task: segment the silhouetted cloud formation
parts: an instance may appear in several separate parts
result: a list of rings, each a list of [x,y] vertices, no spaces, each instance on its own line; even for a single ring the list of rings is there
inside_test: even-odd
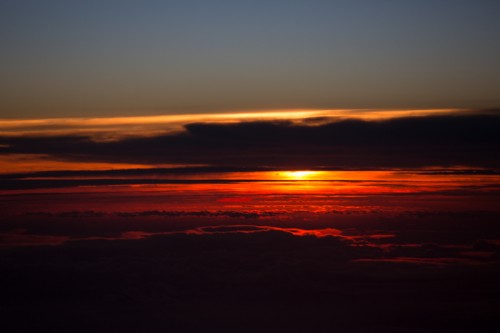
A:
[[[87,137],[79,136],[49,137],[4,137],[0,139],[0,153],[26,153],[49,154],[66,160],[120,162],[202,164],[257,168],[309,168],[320,167],[353,168],[406,167],[466,165],[484,167],[500,167],[500,116],[493,111],[487,114],[479,114],[400,118],[381,121],[345,120],[314,126],[283,121],[275,122],[244,122],[228,124],[195,123],[186,125],[184,132],[151,137],[131,138],[110,142],[96,142]]]
[[[373,246],[356,246],[340,237],[295,236],[288,232],[276,230],[246,233],[250,228],[218,228],[207,234],[177,234],[154,236],[142,239],[73,241],[60,246],[28,247],[0,251],[0,287],[5,327],[12,331],[30,331],[38,327],[50,327],[55,331],[74,326],[77,333],[110,325],[122,332],[165,330],[179,332],[203,331],[210,332],[259,331],[314,332],[366,332],[428,332],[443,331],[490,332],[499,322],[494,308],[498,304],[493,293],[499,277],[498,262],[491,260],[478,265],[456,257],[457,249],[432,244],[413,247],[391,249],[392,254]],[[481,246],[492,247],[491,242]]]

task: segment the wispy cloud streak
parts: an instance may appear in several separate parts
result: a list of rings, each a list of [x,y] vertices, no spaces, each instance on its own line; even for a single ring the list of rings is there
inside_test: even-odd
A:
[[[0,137],[0,154],[46,154],[62,160],[93,162],[133,163],[154,165],[171,164],[222,165],[240,167],[296,168],[300,169],[318,167],[355,168],[452,166],[462,165],[481,167],[500,167],[500,131],[500,118],[495,112],[490,114],[450,115],[419,117],[408,117],[374,121],[354,119],[328,121],[318,124],[290,121],[262,121],[211,123],[202,122],[186,124],[183,131],[152,136],[127,138],[111,141],[96,141],[90,136],[81,135]]]

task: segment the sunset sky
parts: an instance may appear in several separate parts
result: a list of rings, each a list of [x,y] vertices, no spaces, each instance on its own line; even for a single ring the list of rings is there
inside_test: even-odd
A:
[[[494,167],[499,163],[490,150],[498,147],[496,108],[500,105],[500,47],[498,42],[500,4],[495,1],[386,1],[155,1],[87,1],[83,2],[15,0],[0,3],[0,36],[2,41],[0,87],[0,172],[70,169],[160,167],[176,165],[218,165],[284,168],[346,168],[455,166]],[[421,119],[427,116],[439,116],[443,118]]]
[[[245,111],[249,110],[387,108],[407,109],[422,108],[491,108],[499,105],[500,49],[498,41],[500,2],[488,0],[400,0],[356,0],[270,0],[240,1],[168,0],[106,0],[71,1],[51,0],[5,0],[0,3],[1,74],[0,82],[2,118],[84,117]]]
[[[0,296],[0,307],[6,332],[67,331],[76,332],[358,332],[411,333],[500,331],[500,205],[500,2],[492,0],[256,0],[252,1],[220,0],[87,0],[0,0]]]

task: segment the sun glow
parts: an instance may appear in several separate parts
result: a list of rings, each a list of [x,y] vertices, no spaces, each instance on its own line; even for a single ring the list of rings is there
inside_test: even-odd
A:
[[[318,171],[287,171],[282,174],[284,178],[294,180],[308,180],[313,178],[319,174],[321,173]]]
[[[124,137],[137,136],[148,136],[185,131],[184,125],[195,122],[218,123],[235,123],[247,121],[265,121],[286,120],[301,124],[304,119],[322,119],[327,122],[349,119],[360,119],[370,121],[383,120],[401,117],[414,117],[465,112],[468,110],[451,109],[405,110],[346,109],[321,110],[267,110],[226,113],[174,114],[142,116],[102,117],[85,118],[79,117],[27,119],[18,119],[0,118],[0,135],[14,136],[33,135],[87,135],[98,141],[116,140]]]

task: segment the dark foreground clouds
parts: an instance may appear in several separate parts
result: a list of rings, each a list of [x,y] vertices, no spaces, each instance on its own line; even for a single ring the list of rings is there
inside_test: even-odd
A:
[[[402,118],[380,121],[344,120],[318,125],[310,125],[306,122],[299,124],[288,122],[245,122],[230,124],[195,123],[186,125],[184,132],[151,137],[129,138],[112,142],[96,142],[85,136],[0,138],[0,153],[32,153],[49,154],[58,158],[80,161],[105,161],[109,162],[201,164],[255,167],[310,168],[325,166],[343,168],[406,167],[465,165],[483,167],[500,167],[500,117],[496,111],[485,114],[479,114]]]
[[[265,213],[245,214],[232,211],[198,212],[171,211],[113,212],[85,211],[5,215],[0,228],[0,288],[0,307],[3,329],[8,332],[31,332],[50,328],[51,332],[303,332],[497,332],[499,328],[500,235],[498,210],[476,211],[411,210],[394,213],[356,207],[350,210],[297,216]]]
[[[500,277],[497,261],[490,261],[479,265],[448,261],[445,266],[434,264],[433,258],[380,260],[386,256],[380,248],[356,245],[342,237],[295,236],[287,232],[276,230],[257,232],[235,232],[237,228],[210,228],[209,234],[178,234],[155,236],[143,239],[106,241],[100,240],[73,241],[60,246],[10,249],[0,252],[0,287],[2,294],[0,305],[5,319],[1,325],[9,331],[24,332],[50,327],[50,331],[191,332],[478,332],[495,332],[499,327],[497,282]],[[247,227],[239,231],[256,231]]]

